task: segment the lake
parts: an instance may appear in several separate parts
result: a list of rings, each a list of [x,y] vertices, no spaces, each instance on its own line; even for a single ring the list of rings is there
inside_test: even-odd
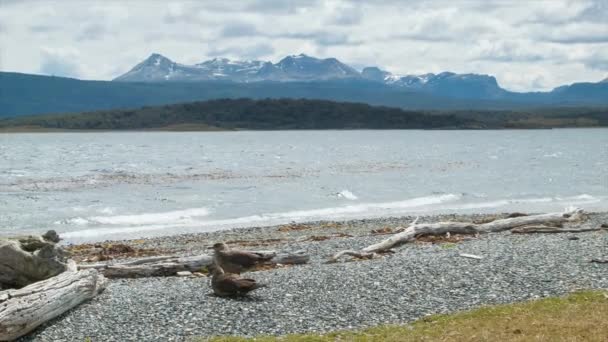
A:
[[[589,211],[608,211],[608,129],[560,129],[556,130],[442,131],[421,130],[184,132],[131,132],[0,134],[0,235],[42,232],[54,228],[69,242],[142,237],[316,220],[333,220],[442,213],[529,212],[561,211],[568,206],[580,206]]]

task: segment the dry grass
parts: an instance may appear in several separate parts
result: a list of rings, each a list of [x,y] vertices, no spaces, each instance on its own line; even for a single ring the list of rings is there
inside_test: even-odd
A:
[[[516,304],[483,307],[479,309],[447,315],[434,315],[405,326],[382,326],[360,331],[350,331],[336,332],[324,335],[301,334],[276,337],[267,337],[263,336],[252,339],[233,337],[225,337],[203,338],[198,341],[229,342],[256,341],[264,342],[277,341],[293,342],[298,341],[396,341],[510,341],[514,342],[535,341],[608,341],[608,294],[604,291],[586,291],[572,294],[565,297],[551,298]]]
[[[383,228],[382,228],[371,230],[371,234],[374,235],[384,235],[391,234],[395,233],[392,227],[385,227]]]
[[[167,251],[154,249],[148,249],[133,247],[125,244],[100,243],[96,244],[86,244],[72,245],[65,247],[75,261],[80,262],[94,262],[111,260],[116,259],[152,256],[162,255],[167,254]]]
[[[338,229],[346,227],[342,222],[324,222],[316,224],[302,224],[293,222],[289,224],[281,225],[277,230],[280,232],[285,232],[305,230],[320,229]]]

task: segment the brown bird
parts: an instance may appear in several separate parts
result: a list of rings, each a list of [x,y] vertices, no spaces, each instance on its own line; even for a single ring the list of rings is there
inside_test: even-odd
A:
[[[239,274],[248,270],[263,262],[268,261],[273,258],[273,255],[264,255],[260,253],[242,250],[235,250],[231,249],[224,243],[215,243],[212,248],[214,251],[214,263],[223,269],[227,273]]]
[[[243,278],[235,274],[225,273],[223,269],[219,266],[214,264],[208,267],[212,274],[212,288],[215,294],[222,297],[237,296],[243,296],[256,289],[267,286],[265,284],[258,284],[255,279]]]

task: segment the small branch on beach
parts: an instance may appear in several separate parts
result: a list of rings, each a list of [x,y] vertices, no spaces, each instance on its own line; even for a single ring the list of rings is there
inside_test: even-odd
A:
[[[338,252],[330,258],[330,262],[335,262],[343,256],[347,255],[356,257],[372,255],[376,253],[380,253],[405,243],[413,241],[422,236],[434,235],[457,234],[476,234],[505,231],[518,227],[534,225],[553,226],[569,222],[579,221],[583,219],[584,211],[578,208],[567,208],[564,212],[525,216],[520,216],[502,219],[480,224],[469,222],[450,222],[428,223],[417,223],[418,217],[406,228],[401,231],[382,241],[364,248],[359,251],[354,251],[350,250]]]
[[[94,297],[106,287],[106,279],[94,269],[77,271],[74,263],[67,271],[43,281],[37,282],[20,289],[0,291],[0,341],[10,341],[26,334],[45,322],[57,317],[65,312]]]
[[[464,253],[460,253],[459,256],[467,258],[479,260],[480,260],[484,258],[481,256],[470,254]]]
[[[213,258],[210,254],[199,255],[186,257],[168,256],[156,256],[118,264],[105,263],[88,265],[84,264],[77,267],[80,269],[96,269],[109,278],[133,278],[144,277],[167,276],[175,276],[179,272],[189,271],[192,272],[198,272],[212,264]],[[261,251],[257,253],[273,257],[268,264],[273,265],[288,265],[303,264],[308,263],[310,256],[301,251],[290,253],[281,253],[279,254],[274,251]]]
[[[597,259],[593,259],[589,262],[593,263],[608,264],[608,258],[604,259],[599,259],[595,258]]]

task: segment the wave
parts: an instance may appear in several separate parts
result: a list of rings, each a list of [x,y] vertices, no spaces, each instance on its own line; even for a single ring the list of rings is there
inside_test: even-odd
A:
[[[233,228],[275,225],[293,222],[302,222],[324,220],[336,220],[381,217],[410,214],[433,214],[451,212],[478,212],[488,209],[504,208],[505,210],[532,211],[541,209],[560,210],[567,206],[596,203],[606,199],[586,194],[566,197],[549,197],[502,199],[486,201],[464,202],[472,199],[479,199],[479,196],[469,196],[462,194],[439,194],[400,201],[373,203],[365,203],[335,207],[268,213],[223,219],[201,219],[209,214],[207,208],[197,208],[161,213],[131,215],[90,217],[86,219],[87,224],[110,225],[62,233],[67,240],[89,239],[93,240],[103,236],[114,235],[118,238],[126,238],[130,233],[132,237],[140,236],[212,231]],[[82,225],[81,217],[72,224]]]
[[[357,196],[350,191],[348,190],[342,190],[341,192],[337,193],[337,196],[343,198],[350,200],[357,200],[358,198]]]
[[[194,218],[203,217],[209,215],[209,210],[206,208],[191,208],[191,209],[154,213],[144,213],[128,215],[104,216],[95,216],[84,218],[80,217],[54,222],[57,224],[65,224],[88,225],[95,224],[118,225],[132,225],[165,224],[184,223],[193,222]]]
[[[409,210],[443,203],[460,199],[463,195],[451,194],[420,197],[402,201],[375,203],[368,203],[344,206],[305,210],[297,210],[284,212],[253,215],[230,219],[208,220],[167,220],[171,216],[166,213],[117,216],[107,217],[95,217],[87,218],[89,223],[94,222],[113,225],[120,224],[129,224],[129,226],[115,227],[101,227],[93,229],[81,230],[63,233],[62,236],[69,239],[99,236],[111,234],[119,234],[161,230],[179,228],[183,231],[194,228],[198,231],[206,231],[204,227],[211,227],[215,230],[236,227],[249,227],[259,225],[273,225],[297,221],[301,222],[306,221],[337,219],[344,219],[369,216],[381,216],[394,214]],[[165,222],[150,220],[154,215],[158,215]],[[143,226],[132,226],[136,221]],[[189,210],[207,210],[202,208]]]

